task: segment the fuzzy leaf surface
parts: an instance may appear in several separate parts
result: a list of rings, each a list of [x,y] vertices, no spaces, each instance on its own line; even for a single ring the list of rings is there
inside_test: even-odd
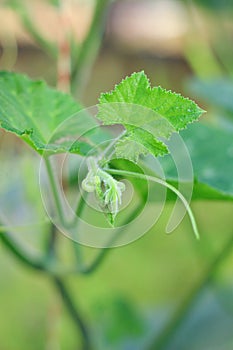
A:
[[[120,124],[124,126],[127,132],[123,139],[116,144],[116,152],[117,156],[136,161],[141,153],[144,155],[149,153],[162,156],[168,153],[167,148],[160,138],[168,138],[173,132],[177,132],[187,127],[188,124],[197,120],[204,111],[198,107],[196,103],[176,93],[164,89],[160,87],[151,87],[149,80],[143,71],[135,73],[125,79],[110,92],[101,94],[99,101],[99,112],[97,117],[106,125]],[[138,147],[135,147],[135,134],[137,134],[136,141]],[[127,150],[127,141],[131,151]],[[155,147],[159,145],[159,151]],[[154,143],[155,148],[151,147]],[[139,132],[135,130],[139,128]]]

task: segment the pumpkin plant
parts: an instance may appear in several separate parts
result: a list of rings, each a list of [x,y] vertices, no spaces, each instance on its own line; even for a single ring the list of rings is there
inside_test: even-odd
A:
[[[68,292],[64,287],[61,276],[67,272],[56,254],[55,237],[61,232],[77,231],[70,236],[77,251],[77,266],[70,267],[70,271],[86,274],[92,272],[96,268],[115,238],[111,237],[110,243],[102,248],[90,266],[85,266],[81,260],[81,248],[78,233],[78,225],[80,213],[80,206],[84,207],[86,203],[83,199],[86,193],[94,193],[96,204],[100,209],[98,216],[104,214],[107,226],[114,229],[116,219],[119,214],[126,186],[122,179],[126,177],[135,181],[139,180],[158,183],[174,192],[183,203],[189,215],[195,235],[199,237],[196,223],[188,202],[182,193],[169,182],[153,174],[151,170],[146,173],[139,172],[139,164],[144,164],[147,157],[161,157],[169,154],[169,148],[166,143],[173,133],[177,133],[199,118],[203,112],[194,102],[177,94],[159,87],[152,87],[145,73],[142,71],[125,78],[113,91],[101,94],[94,117],[69,95],[48,87],[44,81],[34,81],[23,75],[9,72],[0,72],[0,124],[2,129],[15,135],[21,139],[39,155],[46,168],[49,185],[48,197],[51,203],[50,192],[52,197],[54,216],[58,221],[48,213],[48,218],[51,222],[49,248],[40,256],[31,256],[14,240],[14,236],[1,231],[2,242],[22,261],[34,268],[47,273],[55,282],[63,296],[68,308],[78,324],[83,335],[84,348],[90,347],[90,340],[85,326],[77,315]],[[79,171],[80,157],[86,166],[80,187],[82,191],[74,217],[70,220],[64,209],[55,170],[52,159],[60,154],[77,156],[77,162],[76,171]],[[133,212],[125,218],[125,224],[138,214]],[[117,133],[110,130],[117,126]],[[122,227],[118,227],[117,231],[119,236]],[[62,127],[67,121],[69,126]],[[135,182],[135,188],[140,191]]]

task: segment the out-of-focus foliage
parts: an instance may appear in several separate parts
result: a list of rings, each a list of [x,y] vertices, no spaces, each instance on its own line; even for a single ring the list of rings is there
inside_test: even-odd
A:
[[[217,11],[222,10],[224,11],[233,10],[233,4],[232,0],[192,0],[183,0],[187,2],[192,2],[205,7],[212,11]]]
[[[228,198],[233,199],[233,184],[232,180],[233,166],[233,162],[232,131],[224,129],[222,130],[214,126],[208,125],[200,124],[198,125],[191,125],[189,129],[185,130],[181,134],[185,142],[192,160],[194,175],[196,180],[194,188],[194,194],[195,198],[212,199]],[[177,177],[176,169],[170,156],[166,156],[160,160],[164,167],[167,178],[174,181]]]
[[[203,101],[207,103],[210,108],[216,107],[220,116],[222,111],[226,114],[232,117],[232,123],[233,121],[233,80],[229,78],[225,77],[226,78],[211,79],[203,80],[197,79],[193,79],[190,81],[188,86],[190,91]]]

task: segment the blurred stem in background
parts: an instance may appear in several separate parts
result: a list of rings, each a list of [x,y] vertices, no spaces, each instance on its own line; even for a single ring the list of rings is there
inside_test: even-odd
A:
[[[44,38],[35,25],[28,10],[23,1],[13,0],[9,0],[7,4],[18,14],[24,27],[36,43],[58,63],[58,87],[64,91],[68,92],[72,86],[72,93],[77,96],[81,96],[93,64],[97,56],[102,39],[107,9],[108,9],[109,0],[96,0],[93,17],[88,34],[79,48],[68,31],[66,5],[65,1],[59,1],[55,3],[60,12],[61,22],[64,36],[58,46]],[[54,225],[51,223],[51,230],[44,257],[35,257],[18,244],[14,237],[3,230],[0,230],[0,238],[4,244],[18,259],[29,267],[48,273],[51,277],[62,298],[64,304],[82,336],[82,349],[87,350],[91,349],[91,342],[88,328],[82,318],[63,280],[59,276],[60,272],[56,268],[56,245],[57,231]],[[93,272],[100,264],[107,252],[106,248],[101,250],[91,265],[87,267],[83,265],[81,250],[78,243],[72,242],[76,254],[77,262],[81,264],[78,268],[72,269],[76,272],[87,274]],[[62,208],[55,180],[53,174],[53,170],[48,159],[45,160],[51,187],[58,212],[61,219],[64,220]]]
[[[75,60],[72,64],[72,70],[71,83],[72,93],[79,98],[81,98],[85,87],[86,82],[90,75],[92,66],[97,56],[102,40],[105,25],[105,21],[109,3],[110,3],[110,0],[96,0],[96,3],[94,12],[93,19],[88,32],[78,52],[77,56]]]
[[[82,335],[82,349],[84,350],[88,350],[92,349],[91,342],[89,331],[87,327],[79,313],[73,299],[70,295],[68,291],[68,288],[65,287],[65,283],[59,278],[55,277],[54,280],[55,285],[59,291],[63,301],[70,315],[78,329],[78,331],[80,331]]]
[[[201,279],[182,302],[170,319],[158,337],[151,341],[147,349],[148,350],[163,350],[169,345],[177,331],[191,311],[192,308],[198,300],[205,287],[207,287],[209,282],[214,278],[219,269],[232,252],[233,246],[233,234],[228,238],[219,253],[215,256]],[[24,250],[22,250],[18,244],[8,232],[0,231],[0,238],[4,244],[13,254],[19,261],[32,268],[49,273],[55,283],[72,318],[82,334],[83,342],[83,349],[91,349],[90,340],[88,333],[87,327],[84,323],[62,279],[48,271],[47,267],[43,260],[32,258],[29,253]],[[93,272],[99,265],[103,258],[110,249],[102,249],[97,257],[86,272]],[[138,207],[132,215],[132,219],[137,213]],[[51,254],[51,245],[49,244],[48,252]],[[55,235],[56,233],[53,228],[51,237]],[[54,247],[52,243],[52,251]]]
[[[89,31],[86,37],[80,47],[76,47],[69,30],[69,11],[68,4],[63,1],[59,2],[60,17],[63,30],[63,36],[59,42],[58,55],[58,68],[57,73],[58,77],[57,84],[58,88],[66,92],[72,91],[73,94],[80,97],[85,86],[84,82],[86,81],[88,72],[90,73],[94,60],[95,61],[101,41],[105,15],[106,11],[106,6],[109,0],[96,0],[96,4],[92,21]],[[83,350],[87,350],[91,349],[91,341],[88,328],[77,310],[73,299],[69,293],[62,280],[58,277],[54,277],[54,282],[71,317],[82,335]],[[100,257],[96,259],[89,269],[84,267],[83,262],[81,246],[76,242],[72,242],[74,249],[76,258],[78,265],[79,272],[90,272],[96,268],[104,255],[100,253]],[[65,225],[61,203],[53,174],[49,161],[46,159],[46,164],[53,194],[60,218]],[[50,249],[49,251],[54,258],[54,250],[56,238],[56,231],[51,239]],[[80,197],[81,204],[80,205],[80,216],[82,211],[82,197]],[[77,51],[77,57],[73,54]]]
[[[23,26],[27,32],[36,43],[47,53],[53,58],[56,59],[57,57],[57,53],[58,53],[56,45],[52,42],[51,42],[44,38],[41,34],[39,30],[35,25],[33,19],[30,14],[27,8],[22,0],[8,0],[7,4],[17,13],[21,21]]]
[[[192,0],[186,0],[185,2],[190,22],[192,26],[192,35],[187,37],[186,42],[186,46],[184,50],[184,54],[187,61],[195,74],[198,78],[203,79],[214,77],[218,77],[222,75],[222,68],[214,53],[211,45],[211,41],[209,37],[209,32],[207,29],[207,24],[196,4],[194,4]]]
[[[82,97],[86,82],[91,74],[91,70],[99,51],[103,36],[105,26],[105,22],[109,4],[110,4],[111,0],[96,0],[92,19],[89,30],[86,37],[79,46],[71,35],[69,44],[72,50],[71,61],[71,86],[72,94],[78,98]],[[9,0],[7,3],[19,16],[23,25],[27,32],[36,43],[56,61],[58,58],[59,50],[56,44],[47,40],[40,32],[38,28],[35,25],[28,10],[23,1],[19,0]],[[65,4],[62,0],[56,3],[59,11]]]
[[[10,250],[13,255],[21,262],[25,264],[30,267],[40,271],[43,271],[44,268],[41,259],[37,257],[24,247],[21,246],[11,233],[7,232],[7,230],[3,225],[1,226],[0,227],[0,238],[2,242],[8,250]]]
[[[192,34],[186,38],[186,46],[184,50],[184,54],[186,59],[196,76],[201,79],[216,78],[226,75],[233,76],[233,56],[232,39],[229,30],[223,28],[227,26],[226,13],[222,14],[221,11],[208,11],[203,12],[204,10],[200,8],[196,2],[192,0],[185,0],[184,4],[186,5],[187,13],[189,17],[189,21],[192,27]]]
[[[50,264],[50,258],[55,259],[55,244],[57,232],[55,226],[51,223],[51,230],[47,249],[47,253],[44,258],[34,257],[30,252],[23,249],[15,239],[8,232],[0,231],[0,238],[3,243],[20,262],[24,263],[28,267],[38,270],[45,273],[48,273],[58,290],[66,307],[66,308],[81,334],[82,334],[83,350],[87,350],[91,349],[90,340],[88,329],[75,304],[65,285],[64,281],[60,277],[52,275],[49,271],[48,267]]]

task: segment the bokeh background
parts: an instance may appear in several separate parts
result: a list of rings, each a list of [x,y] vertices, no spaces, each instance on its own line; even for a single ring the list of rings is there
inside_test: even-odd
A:
[[[94,349],[107,350],[165,349],[174,350],[233,350],[233,294],[232,275],[233,257],[230,247],[233,230],[232,209],[233,183],[232,179],[233,83],[233,5],[231,0],[116,0],[105,2],[102,34],[95,38],[96,44],[88,60],[89,69],[85,73],[75,95],[86,107],[97,103],[100,92],[111,90],[121,79],[135,71],[145,70],[152,83],[193,98],[207,112],[200,122],[209,128],[208,137],[201,137],[198,127],[188,136],[196,139],[199,147],[195,159],[196,180],[203,180],[203,187],[196,189],[192,205],[201,234],[201,240],[196,242],[187,216],[172,235],[165,235],[165,227],[174,205],[174,201],[168,201],[161,217],[154,227],[142,238],[132,244],[112,250],[95,273],[88,276],[76,276],[66,277],[69,288],[93,332]],[[54,288],[48,278],[23,266],[0,244],[0,350],[42,350],[78,349],[79,335]],[[21,5],[37,29],[48,41],[56,43],[62,35],[55,1],[38,0],[2,1],[0,3],[0,69],[24,73],[33,78],[45,79],[51,87],[56,85],[57,71],[53,56],[31,36]],[[45,225],[38,223],[37,216],[43,218],[44,213],[35,179],[38,159],[20,142],[0,129],[1,189],[0,207],[19,240],[36,250],[43,250],[43,240],[47,233]],[[81,45],[90,28],[95,6],[95,0],[72,0],[70,4],[70,26],[75,39]],[[61,247],[60,254],[66,263],[69,259],[67,239],[60,234]],[[87,260],[96,254],[96,249],[85,247],[85,255]],[[156,342],[156,335],[164,334],[166,341],[160,344]]]

